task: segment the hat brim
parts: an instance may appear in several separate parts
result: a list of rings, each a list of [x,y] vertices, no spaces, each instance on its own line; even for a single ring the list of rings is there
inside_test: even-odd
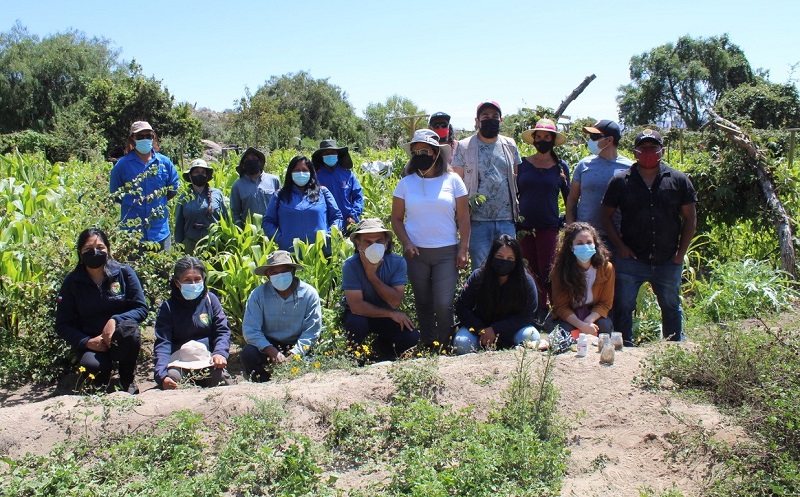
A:
[[[339,148],[331,147],[332,148],[319,149],[313,153],[311,158],[312,164],[318,171],[324,164],[322,157],[323,152],[330,150],[337,150],[338,163],[336,164],[346,169],[352,169],[353,165],[352,159],[349,153],[348,147],[343,147]]]
[[[349,236],[350,240],[353,241],[356,235],[374,233],[387,233],[390,237],[394,234],[390,230],[386,229],[376,228],[368,228],[366,229],[352,232]]]
[[[586,126],[582,128],[584,132],[584,133],[591,134],[602,134],[604,133],[600,130],[594,127],[590,126]]]
[[[521,137],[524,142],[530,144],[534,144],[534,135],[536,131],[542,131],[552,133],[556,135],[555,142],[555,146],[559,146],[564,144],[567,140],[566,136],[562,133],[548,129],[540,128],[535,128],[526,130],[522,133]]]
[[[190,168],[182,173],[182,177],[186,182],[191,182],[190,174],[192,169],[197,168],[201,168],[207,170],[207,177],[210,182],[213,177],[214,173],[214,169],[209,166],[195,166]]]
[[[174,361],[170,362],[167,366],[169,368],[195,369],[203,369],[212,366],[211,357],[206,360],[186,361]]]

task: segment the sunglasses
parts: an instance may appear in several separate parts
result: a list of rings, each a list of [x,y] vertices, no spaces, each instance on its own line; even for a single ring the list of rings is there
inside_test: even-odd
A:
[[[433,129],[438,129],[447,128],[449,127],[449,123],[439,121],[441,122],[436,122],[431,124],[430,127]]]
[[[135,134],[134,137],[137,140],[147,139],[151,140],[154,139],[154,135],[149,133],[144,133],[146,134]]]
[[[596,141],[601,139],[604,138],[604,135],[596,133],[590,133],[589,136],[591,140]]]
[[[431,149],[423,148],[425,149],[413,150],[411,151],[411,155],[414,156],[433,156],[437,154],[435,152],[430,150]]]

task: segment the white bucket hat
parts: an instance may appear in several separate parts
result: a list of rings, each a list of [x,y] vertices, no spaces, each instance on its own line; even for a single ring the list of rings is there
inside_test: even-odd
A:
[[[204,344],[198,341],[192,340],[182,345],[180,349],[174,352],[170,356],[170,361],[167,368],[198,369],[202,369],[212,365],[211,358],[211,354]]]
[[[412,140],[408,143],[402,145],[402,147],[411,158],[411,145],[415,143],[424,143],[438,149],[443,158],[445,163],[449,163],[451,152],[451,147],[446,144],[440,144],[438,135],[433,130],[427,129],[420,129],[415,131]]]

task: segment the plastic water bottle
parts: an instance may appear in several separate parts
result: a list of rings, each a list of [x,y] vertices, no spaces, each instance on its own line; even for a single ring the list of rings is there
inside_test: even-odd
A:
[[[588,340],[585,334],[581,333],[577,341],[577,357],[584,357],[587,355],[588,347]]]

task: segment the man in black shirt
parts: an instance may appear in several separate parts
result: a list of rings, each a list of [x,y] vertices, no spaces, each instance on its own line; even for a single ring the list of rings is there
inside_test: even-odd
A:
[[[646,129],[637,135],[634,143],[636,162],[629,170],[616,174],[610,181],[602,201],[603,226],[608,237],[617,249],[617,257],[614,263],[616,274],[613,321],[615,329],[621,331],[626,345],[633,346],[632,325],[632,314],[635,309],[639,289],[644,282],[650,283],[657,298],[662,314],[662,333],[665,338],[675,341],[683,340],[680,289],[683,259],[696,229],[695,191],[687,176],[661,162],[663,142],[658,132]],[[622,214],[620,234],[615,227],[612,217],[618,208]]]

